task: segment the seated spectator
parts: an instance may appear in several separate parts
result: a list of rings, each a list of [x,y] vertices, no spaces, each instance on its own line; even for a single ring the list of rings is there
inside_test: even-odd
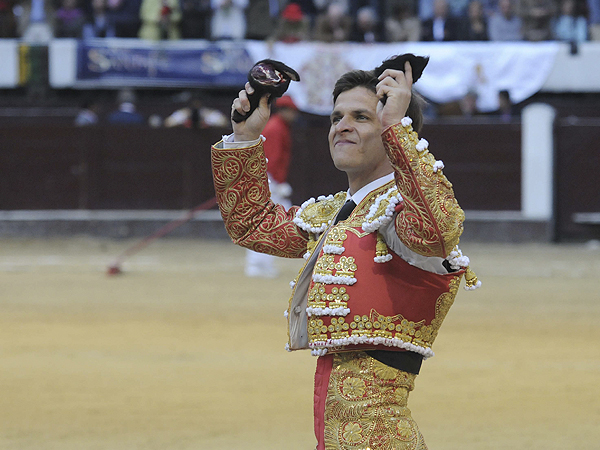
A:
[[[392,10],[391,17],[387,18],[385,22],[385,31],[386,41],[391,42],[417,41],[420,39],[421,31],[421,23],[418,17],[413,14],[412,7],[412,2],[409,0],[399,0]]]
[[[107,12],[110,22],[114,25],[116,36],[124,38],[137,38],[140,25],[140,14],[141,0],[107,0]]]
[[[520,0],[521,7],[522,11],[521,15],[523,20],[523,35],[526,40],[531,41],[543,41],[552,39],[552,21],[556,11],[554,0]]]
[[[433,18],[434,12],[434,0],[418,0],[418,17],[422,23],[423,22],[429,19]]]
[[[82,9],[78,7],[77,0],[62,0],[62,4],[55,14],[55,37],[64,38],[80,38],[82,35],[82,31],[85,21],[85,17]]]
[[[315,25],[314,36],[315,40],[325,42],[343,42],[348,40],[352,24],[352,21],[341,3],[336,2],[329,4],[326,12],[319,14]]]
[[[181,38],[179,27],[182,15],[180,7],[179,0],[142,0],[140,12],[140,17],[142,25],[139,31],[139,38],[149,40],[160,40],[164,39],[177,40]]]
[[[135,93],[127,88],[119,92],[118,97],[118,108],[107,116],[107,120],[109,124],[118,125],[140,125],[145,123],[144,117],[136,111],[135,100],[136,102]]]
[[[18,34],[22,36],[24,40],[29,43],[43,44],[51,40],[54,35],[54,30],[55,10],[52,2],[41,0],[31,0],[31,2],[24,2],[17,6],[22,7],[21,15],[22,19],[18,25]]]
[[[164,120],[164,126],[169,127],[202,128],[217,127],[227,127],[230,123],[230,119],[221,112],[217,110],[203,106],[202,99],[198,96],[194,96],[187,107],[177,110]]]
[[[303,13],[300,7],[297,3],[289,3],[284,10],[281,15],[277,29],[273,36],[275,40],[288,43],[298,42],[307,40],[309,38],[310,26],[310,21]]]
[[[180,27],[182,38],[187,39],[208,39],[210,36],[210,29],[209,24],[212,11],[211,9],[210,0],[181,0],[181,4],[182,18],[180,23]]]
[[[455,41],[461,38],[461,23],[459,19],[450,16],[448,6],[447,0],[435,0],[434,5],[434,14],[433,18],[423,21],[421,29],[421,40],[426,41]]]
[[[248,0],[211,0],[211,5],[213,12],[211,23],[211,39],[215,40],[224,39],[243,39],[246,34],[246,23],[245,10],[248,5]]]
[[[371,6],[362,6],[357,12],[356,19],[350,38],[350,40],[354,42],[373,43],[382,41],[381,35],[378,24],[378,20],[376,12]]]
[[[561,3],[561,12],[554,25],[554,35],[555,39],[563,41],[578,42],[587,41],[587,30],[588,26],[585,16],[585,11],[581,9],[582,4],[577,2],[574,0],[563,0]]]
[[[264,40],[273,37],[277,32],[278,25],[280,24],[280,17],[283,13],[280,9],[280,0],[249,0],[246,12],[246,21],[247,25],[246,34],[246,39],[259,40]]]
[[[17,36],[16,18],[13,12],[13,9],[15,5],[15,0],[0,0],[0,38],[16,38]]]
[[[596,41],[600,41],[600,0],[587,0],[587,7],[589,15],[588,18],[589,24],[588,28],[590,37],[590,40]]]
[[[488,22],[488,31],[490,40],[495,41],[519,41],[523,39],[522,28],[522,22],[520,18],[514,14],[513,7],[511,0],[498,0],[499,12],[491,16]]]
[[[84,25],[82,34],[84,39],[111,37],[116,37],[116,31],[114,26],[109,19],[106,7],[106,0],[92,0],[91,4],[92,10],[90,20]]]
[[[450,15],[456,18],[462,19],[467,17],[468,11],[469,0],[447,0]]]
[[[468,16],[466,22],[463,39],[467,41],[485,41],[489,40],[487,26],[487,22],[484,13],[483,5],[480,0],[473,0],[469,3],[468,12]]]

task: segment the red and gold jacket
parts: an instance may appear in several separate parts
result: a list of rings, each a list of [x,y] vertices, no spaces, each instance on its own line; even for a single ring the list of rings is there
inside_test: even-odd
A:
[[[443,165],[428,152],[428,143],[414,132],[409,118],[404,118],[401,123],[389,127],[381,133],[385,148],[394,169],[395,180],[370,192],[347,219],[334,225],[334,220],[346,200],[346,192],[308,201],[287,211],[270,200],[264,153],[261,142],[249,148],[224,149],[221,142],[212,147],[212,162],[217,199],[226,228],[234,243],[257,251],[285,257],[305,257],[307,261],[294,282],[288,312],[289,337],[288,350],[311,348],[315,356],[331,351],[379,348],[414,351],[428,357],[433,355],[431,347],[443,320],[454,300],[464,269],[456,249],[465,215],[454,198],[451,184],[442,173]],[[426,257],[446,258],[457,271],[443,274],[424,270],[408,263],[398,248]],[[477,283],[472,278],[467,284]]]

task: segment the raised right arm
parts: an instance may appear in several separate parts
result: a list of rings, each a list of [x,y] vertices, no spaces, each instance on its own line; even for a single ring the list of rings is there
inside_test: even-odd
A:
[[[228,146],[223,140],[212,147],[211,158],[216,196],[226,229],[234,243],[256,251],[283,257],[302,257],[307,249],[308,235],[293,223],[297,207],[293,207],[288,211],[281,205],[271,202],[267,173],[267,164],[260,134],[269,117],[267,101],[263,97],[259,106],[247,120],[237,124],[233,121],[234,141],[247,141],[248,145],[237,144],[235,148],[224,148]],[[239,97],[234,101],[233,108],[242,113],[248,105],[246,91],[241,91]]]

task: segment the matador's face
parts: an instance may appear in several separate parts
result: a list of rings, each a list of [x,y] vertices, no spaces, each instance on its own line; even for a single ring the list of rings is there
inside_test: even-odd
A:
[[[366,180],[371,178],[376,179],[384,166],[389,173],[389,162],[381,139],[382,125],[377,114],[378,98],[375,93],[364,87],[358,87],[343,92],[337,97],[331,117],[331,124],[329,134],[329,144],[331,156],[336,167],[340,170],[344,171],[351,177],[359,177]]]

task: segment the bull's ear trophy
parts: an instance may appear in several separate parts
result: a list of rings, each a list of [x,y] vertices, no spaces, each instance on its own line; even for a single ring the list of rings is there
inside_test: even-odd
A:
[[[414,83],[420,78],[429,61],[429,57],[416,56],[416,55],[410,53],[394,56],[386,60],[379,66],[373,70],[374,77],[378,77],[387,69],[391,69],[404,71],[405,62],[408,61],[411,66],[413,82]],[[385,104],[386,97],[380,100]]]
[[[266,93],[270,94],[269,101],[269,105],[276,98],[281,97],[287,90],[291,81],[300,81],[299,74],[293,69],[279,61],[268,59],[257,62],[248,73],[248,81],[255,91],[254,93],[248,96],[250,104],[250,110],[243,115],[234,110],[232,116],[232,120],[238,123],[247,119],[258,106],[260,100]]]

